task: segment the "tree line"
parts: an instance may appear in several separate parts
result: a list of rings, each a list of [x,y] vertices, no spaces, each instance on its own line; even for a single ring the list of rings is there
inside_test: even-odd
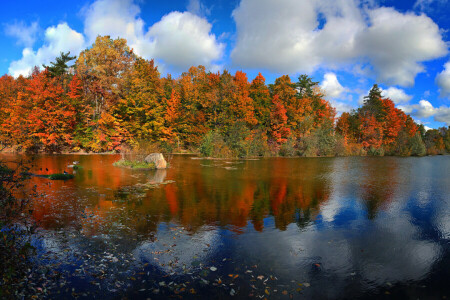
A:
[[[141,58],[129,48],[125,39],[112,39],[108,36],[99,36],[91,47],[85,50],[77,58],[64,53],[41,71],[37,66],[28,77],[20,76],[16,78],[6,75],[0,78],[0,141],[2,145],[29,152],[91,151],[96,152],[115,151],[119,152],[152,144],[167,152],[186,150],[216,157],[282,155],[291,156],[378,155],[409,155],[442,154],[450,151],[450,128],[425,131],[424,127],[415,123],[412,118],[396,107],[390,99],[382,97],[380,89],[375,84],[361,107],[336,118],[336,111],[328,101],[316,82],[306,75],[301,75],[295,83],[287,74],[277,78],[273,84],[266,84],[264,77],[260,74],[250,82],[245,72],[237,71],[234,75],[225,70],[221,73],[207,72],[204,66],[192,67],[176,79],[169,75],[162,77],[154,61]],[[75,59],[73,66],[67,65]]]

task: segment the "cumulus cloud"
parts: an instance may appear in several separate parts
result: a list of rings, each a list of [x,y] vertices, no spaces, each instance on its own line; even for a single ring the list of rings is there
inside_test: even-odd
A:
[[[325,92],[325,98],[335,107],[339,116],[343,112],[350,111],[353,107],[349,103],[338,100],[343,100],[343,94],[348,90],[341,85],[337,78],[336,74],[332,72],[329,72],[324,75],[324,78],[320,85],[321,89]]]
[[[214,67],[213,61],[219,60],[222,56],[224,45],[217,42],[215,35],[210,33],[212,26],[206,19],[189,12],[172,12],[162,17],[160,21],[154,24],[146,31],[144,21],[139,17],[140,9],[132,0],[115,0],[111,1],[99,0],[84,10],[85,17],[84,30],[91,44],[98,35],[109,35],[114,38],[119,37],[127,39],[129,45],[134,49],[137,54],[149,59],[153,58],[177,69],[184,69],[193,65],[203,64],[207,67]],[[190,6],[195,7],[195,0]],[[198,1],[199,9],[203,6]]]
[[[450,107],[443,105],[439,107],[434,107],[429,101],[425,100],[420,100],[418,104],[398,106],[401,109],[406,113],[414,116],[420,118],[426,118],[433,117],[435,121],[444,123],[448,126],[450,126]]]
[[[437,85],[440,87],[440,95],[443,97],[450,97],[450,62],[447,62],[444,66],[444,70],[440,73],[437,75],[436,80]]]
[[[339,98],[341,95],[345,90],[345,89],[339,82],[337,78],[336,74],[332,73],[333,72],[329,72],[324,75],[324,78],[320,86],[325,93],[327,97],[334,98]]]
[[[36,51],[29,47],[26,47],[22,52],[22,57],[20,60],[14,61],[10,64],[9,71],[10,74],[16,77],[20,75],[28,75],[34,66],[40,66],[43,64],[47,64],[60,54],[61,51],[65,52],[69,51],[74,54],[78,54],[85,46],[85,41],[83,35],[72,29],[65,23],[61,23],[61,24],[47,28],[45,32],[45,41],[43,46]]]
[[[394,10],[393,8],[379,8],[369,12],[371,24],[366,33],[361,35],[362,49],[362,55],[367,55],[373,66],[377,74],[380,81],[390,84],[396,84],[404,86],[410,86],[414,84],[414,79],[416,74],[423,71],[424,67],[419,63],[445,55],[447,52],[447,46],[443,40],[438,27],[430,18],[425,15],[416,15],[411,13],[403,14]]]
[[[237,31],[236,45],[231,54],[233,63],[242,67],[255,68],[264,68],[277,73],[286,73],[309,72],[321,67],[336,68],[347,63],[370,64],[369,68],[379,81],[389,84],[408,86],[413,84],[416,74],[425,70],[421,63],[447,54],[447,47],[436,24],[426,15],[417,15],[410,13],[401,13],[391,8],[361,8],[356,1],[306,0],[287,0],[274,2],[269,0],[242,0],[240,4],[233,12],[233,17],[236,23]]]
[[[13,37],[17,39],[17,43],[26,47],[31,47],[35,43],[38,33],[40,29],[38,23],[39,22],[33,22],[29,25],[27,25],[23,22],[16,22],[12,24],[6,24],[4,30],[6,35]]]
[[[179,69],[185,69],[193,65],[204,65],[211,68],[215,68],[212,62],[220,59],[223,52],[224,45],[217,42],[215,35],[210,33],[212,25],[205,19],[197,16],[189,12],[172,12],[164,17],[150,28],[147,35],[154,42],[154,56],[166,63],[174,66]]]
[[[189,12],[172,12],[162,17],[160,21],[147,28],[144,21],[140,16],[140,7],[132,0],[98,0],[82,9],[82,15],[84,19],[84,36],[73,30],[65,23],[47,29],[45,35],[46,44],[34,52],[30,46],[23,50],[23,56],[20,60],[12,62],[9,69],[10,73],[15,76],[28,74],[33,66],[47,63],[59,55],[60,51],[70,51],[77,56],[82,49],[92,44],[98,35],[108,35],[112,38],[118,37],[127,39],[128,45],[139,55],[148,59],[154,58],[160,66],[164,65],[176,70],[183,70],[193,65],[203,65],[212,70],[219,68],[217,63],[222,57],[224,45],[218,42],[215,35],[211,33],[212,25],[204,18]]]
[[[412,98],[412,96],[411,95],[407,95],[404,90],[394,87],[390,87],[382,90],[382,96],[390,99],[396,104],[409,102]]]

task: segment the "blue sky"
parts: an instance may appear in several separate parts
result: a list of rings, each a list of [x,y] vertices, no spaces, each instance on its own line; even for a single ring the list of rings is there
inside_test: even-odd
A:
[[[409,1],[379,0],[252,0],[210,1],[202,0],[164,1],[121,0],[65,1],[9,1],[2,3],[0,41],[0,74],[27,75],[34,65],[49,64],[62,50],[77,54],[91,45],[97,35],[108,35],[126,38],[137,54],[149,59],[154,58],[163,74],[170,73],[177,76],[191,65],[204,65],[210,70],[245,71],[251,81],[260,71],[270,84],[280,75],[289,74],[294,82],[299,74],[308,74],[318,81],[331,102],[341,112],[357,107],[374,83],[378,83],[386,95],[416,120],[432,128],[450,125],[450,58],[449,53],[450,31],[450,0],[423,0]]]

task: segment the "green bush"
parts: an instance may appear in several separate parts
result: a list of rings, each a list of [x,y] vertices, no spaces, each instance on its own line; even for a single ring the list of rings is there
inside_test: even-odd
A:
[[[383,147],[378,148],[372,147],[370,147],[367,152],[367,155],[372,156],[384,156],[385,152]]]
[[[207,157],[225,158],[232,156],[232,153],[226,144],[221,134],[217,131],[209,131],[203,138],[199,150],[202,156]]]
[[[345,156],[349,155],[349,152],[347,148],[345,139],[340,135],[338,134],[336,134],[335,138],[335,142],[334,151],[333,151],[335,156]]]
[[[279,151],[279,155],[287,157],[291,157],[296,156],[298,155],[298,151],[296,148],[296,141],[295,137],[291,136],[290,136],[287,141],[283,144],[281,146]]]
[[[133,169],[155,169],[156,167],[154,163],[152,162],[148,163],[144,161],[140,161],[124,160],[120,160],[112,164],[117,167],[123,167]]]
[[[323,127],[315,130],[311,135],[301,139],[300,143],[299,148],[301,152],[302,156],[312,157],[317,156],[329,156],[335,154],[336,138],[333,131],[332,127]]]
[[[252,134],[251,130],[242,122],[236,122],[230,127],[225,131],[225,141],[228,147],[231,149],[235,156],[242,157],[251,156],[250,151],[251,153],[251,148]]]
[[[74,175],[72,174],[65,174],[58,173],[54,174],[48,175],[48,178],[52,180],[64,180],[73,179],[74,177]]]
[[[410,155],[417,156],[422,156],[426,155],[426,148],[425,144],[422,139],[420,133],[417,132],[412,138],[410,138],[408,143],[409,145],[410,151]]]

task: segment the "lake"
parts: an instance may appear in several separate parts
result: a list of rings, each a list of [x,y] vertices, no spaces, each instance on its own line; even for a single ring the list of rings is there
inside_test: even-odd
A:
[[[32,172],[40,174],[74,172],[66,166],[77,160],[82,168],[76,171],[74,180],[56,181],[35,177],[30,180],[44,196],[35,202],[33,216],[39,226],[33,243],[37,250],[30,278],[42,296],[59,299],[74,297],[87,299],[100,298],[205,298],[331,299],[356,298],[427,298],[440,299],[450,296],[450,156],[423,157],[263,158],[256,160],[209,160],[188,156],[174,155],[167,170],[149,171],[125,169],[112,166],[120,155],[41,155],[34,158]],[[2,155],[10,160],[15,156]]]

